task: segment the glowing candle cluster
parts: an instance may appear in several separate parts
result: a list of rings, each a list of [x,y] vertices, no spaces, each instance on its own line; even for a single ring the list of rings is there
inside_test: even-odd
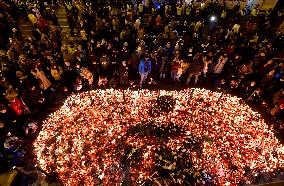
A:
[[[263,172],[272,172],[284,168],[284,148],[277,139],[272,131],[257,112],[252,111],[247,105],[241,103],[241,99],[225,94],[220,98],[221,93],[211,91],[203,89],[188,89],[180,91],[120,90],[110,89],[106,90],[95,90],[74,95],[67,98],[63,106],[44,121],[42,129],[34,143],[35,151],[39,166],[48,172],[57,172],[61,181],[66,185],[114,185],[128,180],[136,186],[148,181],[158,182],[162,180],[161,172],[157,171],[157,166],[169,172],[168,178],[163,178],[168,182],[179,184],[186,184],[186,175],[192,175],[198,183],[205,185],[209,182],[218,185],[236,185],[242,182],[252,183],[256,174]],[[161,111],[158,115],[152,115],[148,113],[157,103],[158,96],[171,96],[175,101],[173,110],[166,112]],[[163,155],[166,151],[168,155]]]

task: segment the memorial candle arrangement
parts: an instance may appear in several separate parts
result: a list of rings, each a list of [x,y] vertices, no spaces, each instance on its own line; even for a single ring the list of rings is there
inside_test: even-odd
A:
[[[72,95],[67,98],[63,106],[58,110],[50,115],[43,123],[43,127],[33,145],[39,166],[48,173],[56,172],[64,185],[113,185],[121,183],[127,183],[131,185],[154,184],[163,184],[188,185],[194,183],[198,185],[237,185],[241,183],[253,183],[259,174],[265,172],[273,172],[284,168],[284,148],[274,135],[273,130],[269,128],[260,115],[252,110],[239,98],[204,89],[187,89],[179,91],[121,90],[108,89],[106,90],[96,90]]]

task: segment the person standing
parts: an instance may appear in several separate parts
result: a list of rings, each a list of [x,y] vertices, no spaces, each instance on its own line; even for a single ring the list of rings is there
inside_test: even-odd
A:
[[[202,59],[203,57],[201,53],[198,53],[194,56],[193,61],[189,68],[189,76],[188,76],[186,84],[188,85],[189,84],[192,77],[193,76],[195,77],[195,81],[194,84],[197,84],[199,76],[200,76],[202,71],[204,67],[203,61]]]
[[[72,15],[71,11],[67,11],[67,20],[69,27],[70,31],[70,35],[73,36],[74,34],[75,25],[75,21]]]
[[[176,53],[177,56],[175,57],[171,64],[171,77],[175,83],[178,79],[177,77],[178,71],[179,67],[180,69],[180,64],[179,53]]]
[[[109,56],[108,58],[106,54],[103,54],[100,58],[101,70],[103,71],[101,71],[103,75],[107,76],[109,73],[109,67],[110,61]]]
[[[213,70],[214,74],[221,74],[226,62],[227,62],[228,58],[226,54],[225,55],[221,55],[218,60],[218,62],[215,66]]]
[[[128,83],[128,66],[126,61],[122,61],[121,65],[119,67],[119,81],[121,86],[126,86]]]
[[[146,55],[146,57],[140,61],[139,68],[139,72],[141,77],[140,81],[140,85],[141,87],[143,83],[144,84],[146,79],[147,79],[148,74],[151,72],[151,62],[148,55]]]
[[[37,67],[31,71],[31,73],[39,82],[39,87],[44,90],[46,90],[52,86],[51,82],[49,80],[46,76],[44,72],[40,67]]]
[[[176,8],[177,11],[176,14],[179,19],[183,16],[182,15],[183,9],[182,4],[179,3]]]

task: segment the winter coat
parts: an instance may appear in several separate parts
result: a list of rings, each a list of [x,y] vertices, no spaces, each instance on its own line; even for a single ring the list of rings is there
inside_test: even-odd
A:
[[[23,114],[25,112],[30,110],[28,108],[20,99],[16,98],[11,102],[10,102],[9,106],[13,112],[15,112],[16,115],[19,116]]]
[[[86,68],[82,68],[81,71],[80,75],[87,80],[88,80],[89,85],[92,85],[93,83],[93,74]]]
[[[39,85],[41,89],[45,90],[49,88],[52,84],[51,83],[47,78],[42,70],[40,70],[36,69],[36,72],[31,72],[34,76],[36,78],[40,81]]]
[[[189,72],[192,73],[197,73],[202,71],[203,69],[203,62],[202,61],[200,62],[196,62],[192,63],[190,67],[189,68]]]
[[[151,61],[150,60],[146,61],[145,60],[146,59],[142,59],[139,64],[139,73],[142,73],[151,72]],[[145,62],[147,62],[148,66],[148,69],[145,69]]]
[[[128,64],[129,64],[131,69],[136,71],[139,65],[139,57],[135,54],[131,54],[130,59],[129,57]]]
[[[175,59],[172,63],[171,71],[174,72],[176,72],[177,73],[180,66],[180,62],[176,60]]]
[[[195,55],[193,61],[193,62],[189,67],[189,73],[197,73],[202,71],[204,66],[204,64],[202,58],[202,54],[199,53]]]
[[[128,79],[128,67],[126,66],[121,65],[119,68],[120,82],[121,84],[125,83]]]
[[[110,62],[109,58],[105,56],[103,56],[100,58],[100,62],[103,69],[107,69]]]
[[[51,68],[51,74],[56,81],[60,80],[61,78],[62,70],[60,66],[59,69],[53,68]]]

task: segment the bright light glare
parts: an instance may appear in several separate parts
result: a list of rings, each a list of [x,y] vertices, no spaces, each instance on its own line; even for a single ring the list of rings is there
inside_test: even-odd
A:
[[[210,19],[211,22],[217,21],[215,20],[217,19],[216,16],[211,16]]]

